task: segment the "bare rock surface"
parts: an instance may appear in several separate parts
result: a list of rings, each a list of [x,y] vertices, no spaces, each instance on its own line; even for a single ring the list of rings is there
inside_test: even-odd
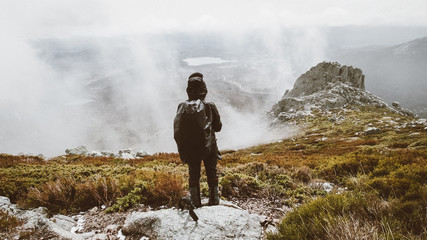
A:
[[[44,232],[44,237],[56,239],[85,239],[85,237],[75,234],[70,231],[75,224],[73,219],[67,216],[61,215],[56,215],[50,218],[47,217],[46,209],[42,207],[37,208],[28,210],[20,209],[15,204],[11,204],[9,199],[6,197],[0,197],[0,209],[9,213],[13,216],[21,220],[24,223],[15,230],[17,234],[24,232],[29,232],[30,234],[33,232]],[[35,238],[43,236],[34,236]]]
[[[329,88],[329,85],[332,84],[342,83],[348,85],[346,86],[357,88],[363,90],[365,89],[364,80],[365,76],[362,74],[362,70],[351,66],[342,66],[337,63],[323,62],[313,67],[308,71],[300,76],[296,81],[292,90],[288,92],[287,97],[297,97],[309,95],[323,90]]]
[[[263,205],[259,203],[253,203],[249,201],[243,204],[244,209],[233,203],[225,200],[218,206],[206,206],[194,210],[200,219],[196,222],[189,216],[188,210],[172,209],[151,210],[145,206],[139,206],[130,211],[107,214],[100,208],[96,207],[86,212],[71,216],[59,215],[48,217],[46,209],[42,207],[31,209],[19,209],[16,204],[12,204],[8,198],[0,196],[0,210],[6,211],[23,223],[11,232],[0,232],[0,239],[20,239],[20,235],[30,236],[34,239],[80,239],[84,240],[101,239],[117,240],[132,239],[248,239],[264,239],[266,229],[272,229],[277,220],[267,216],[265,212],[271,212],[271,208],[262,208],[257,210],[256,205]],[[254,212],[259,214],[250,214]]]
[[[255,214],[250,214],[244,210],[228,206],[208,206],[196,209],[195,212],[199,218],[198,222],[193,221],[189,215],[187,210],[167,209],[147,212],[133,212],[127,218],[122,230],[123,234],[129,237],[136,238],[147,237],[150,239],[239,239],[262,239],[263,231],[261,224],[265,217]]]

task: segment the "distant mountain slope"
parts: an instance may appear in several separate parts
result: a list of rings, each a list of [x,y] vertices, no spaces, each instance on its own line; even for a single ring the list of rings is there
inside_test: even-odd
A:
[[[343,64],[356,66],[363,69],[366,79],[366,89],[382,98],[387,102],[396,101],[400,102],[402,106],[410,109],[422,117],[427,117],[427,111],[427,37],[390,47],[368,47],[335,51],[330,55],[331,60],[337,61]]]

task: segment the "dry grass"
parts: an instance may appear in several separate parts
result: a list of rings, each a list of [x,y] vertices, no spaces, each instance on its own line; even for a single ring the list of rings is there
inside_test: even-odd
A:
[[[330,240],[346,240],[350,239],[357,240],[363,240],[378,239],[378,233],[379,229],[371,222],[365,221],[358,218],[353,215],[346,217],[340,216],[336,217],[333,222],[327,222],[325,225],[325,239]]]
[[[35,187],[31,188],[28,193],[28,201],[23,205],[36,206],[43,206],[48,208],[52,212],[63,212],[72,207],[76,201],[77,187],[77,183],[75,179],[71,177],[67,177],[63,178],[59,178],[55,181],[48,182],[40,187],[39,188]]]
[[[89,191],[89,196],[93,196],[96,201],[98,206],[102,205],[106,206],[110,206],[115,202],[117,198],[121,196],[121,192],[118,186],[118,181],[111,177],[104,177],[97,175],[92,179],[83,183],[79,188],[84,192]]]
[[[8,211],[0,210],[0,232],[7,233],[8,233],[12,231],[17,227],[23,224],[23,221],[11,215]],[[1,233],[0,235],[1,237]]]
[[[39,156],[17,155],[19,156],[0,153],[0,168],[7,168],[13,166],[17,164],[23,163],[28,164],[41,164],[45,163],[45,159],[43,157]]]
[[[158,205],[177,206],[180,200],[185,194],[185,188],[183,182],[184,182],[182,176],[172,174],[164,173],[160,173],[155,176],[154,181],[154,186],[151,190],[152,198],[154,205]]]

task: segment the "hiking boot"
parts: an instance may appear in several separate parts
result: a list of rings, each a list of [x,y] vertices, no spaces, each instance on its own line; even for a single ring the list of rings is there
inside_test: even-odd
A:
[[[219,187],[217,186],[213,187],[210,187],[209,190],[209,200],[208,205],[210,206],[215,205],[219,205]]]
[[[201,207],[200,189],[200,188],[201,187],[192,187],[190,188],[189,189],[191,201],[193,202],[194,207],[198,208]]]

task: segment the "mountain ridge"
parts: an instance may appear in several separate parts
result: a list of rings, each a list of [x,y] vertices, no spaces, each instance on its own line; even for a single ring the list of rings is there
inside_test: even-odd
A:
[[[400,102],[403,107],[410,109],[418,115],[422,117],[427,117],[427,98],[425,92],[427,88],[427,81],[424,80],[427,75],[427,37],[422,37],[404,43],[391,46],[370,46],[354,49],[343,49],[335,51],[329,54],[329,58],[339,62],[343,64],[357,66],[363,69],[367,79],[366,89],[390,103],[394,101]]]

